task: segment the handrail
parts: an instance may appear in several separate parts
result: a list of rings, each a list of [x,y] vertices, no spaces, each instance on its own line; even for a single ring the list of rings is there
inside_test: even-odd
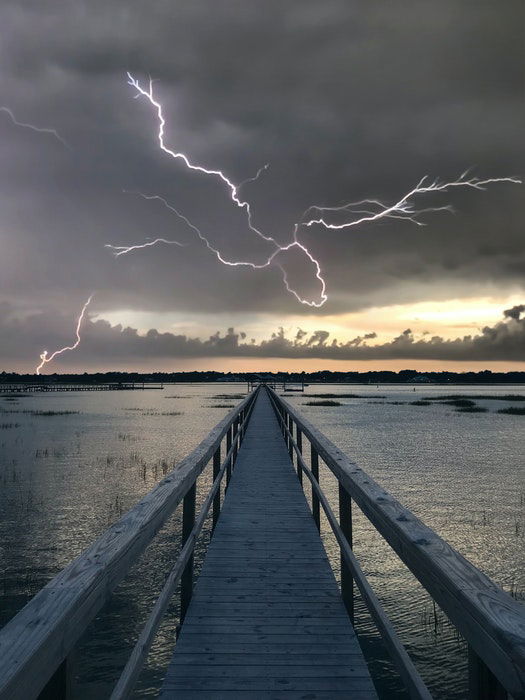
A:
[[[209,511],[219,490],[222,480],[227,468],[231,463],[235,447],[235,443],[230,448],[208,493],[193,527],[171,571],[128,660],[126,665],[111,695],[110,700],[125,700],[132,691],[151,647],[156,632],[176,587],[190,558]],[[234,436],[234,443],[237,436],[241,437],[249,421],[254,404],[252,402],[242,423]]]
[[[358,467],[322,433],[285,400],[267,388],[282,418],[283,431],[291,449],[292,432],[286,427],[286,421],[295,423],[302,436],[306,436],[316,454],[320,456],[338,480],[340,485],[356,503],[383,537],[443,610],[469,644],[469,672],[472,697],[483,698],[501,698],[506,691],[516,700],[525,699],[525,608],[506,593],[375,482],[371,477]],[[312,483],[316,480],[315,475],[305,472]],[[316,490],[316,497],[321,501],[320,494]],[[351,568],[350,557],[346,564]],[[299,471],[304,471],[299,461]]]
[[[243,434],[243,427],[233,434],[233,424],[248,413],[257,395],[257,388],[242,401],[219,422],[192,452],[176,465],[172,472],[96,540],[84,553],[79,556],[33,597],[25,607],[0,630],[0,700],[28,700],[37,696],[60,667],[86,628],[110,597],[112,592],[177,506],[191,491],[195,492],[195,481],[220,447],[222,439],[227,435],[227,444],[236,455],[237,445]]]

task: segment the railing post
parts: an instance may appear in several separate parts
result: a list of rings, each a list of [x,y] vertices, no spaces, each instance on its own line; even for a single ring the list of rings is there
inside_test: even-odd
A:
[[[353,546],[352,519],[352,501],[350,496],[344,487],[339,482],[339,521],[342,532],[351,547]],[[354,623],[354,607],[353,584],[353,578],[349,569],[342,555],[341,556],[341,588],[342,598],[352,623]]]
[[[212,530],[215,529],[219,516],[220,512],[221,498],[221,491],[219,487],[213,501],[213,511]],[[213,456],[213,482],[219,473],[221,464],[221,445],[219,444]]]
[[[38,700],[66,700],[72,696],[72,684],[71,663],[70,659],[66,657],[62,663],[58,667],[38,696]]]
[[[233,424],[228,428],[226,435],[226,453],[228,454],[231,448],[232,444],[232,440]],[[231,476],[232,455],[229,456],[226,471],[226,488],[228,487]]]
[[[293,428],[294,424],[292,415],[288,413],[288,424],[289,434],[287,442],[288,442],[288,450],[290,458],[293,465],[293,447],[292,443],[293,437]]]
[[[240,439],[241,443],[244,438],[244,434],[245,428],[243,424],[244,424],[245,414],[245,409],[243,409],[240,413],[239,417],[240,425]]]
[[[239,446],[239,435],[238,437],[239,420],[240,419],[236,418],[233,424],[233,436],[232,434],[233,442],[234,447],[232,457],[232,470],[235,466],[235,460],[236,462]]]
[[[320,533],[320,505],[318,497],[312,485],[312,512],[316,526]],[[311,470],[315,479],[319,484],[319,459],[317,451],[313,444],[311,444]]]
[[[192,486],[184,497],[183,502],[182,533],[182,547],[185,544],[194,526],[195,518],[196,482]],[[193,551],[185,567],[181,577],[181,614],[180,618],[182,624],[191,600],[193,583],[194,556]]]
[[[298,424],[296,430],[296,440],[299,452],[302,456],[302,432]],[[303,471],[300,462],[299,458],[297,458],[297,474],[302,487],[303,481]]]
[[[468,650],[469,695],[468,696],[469,700],[507,700],[508,696],[506,691],[483,661],[469,645]]]

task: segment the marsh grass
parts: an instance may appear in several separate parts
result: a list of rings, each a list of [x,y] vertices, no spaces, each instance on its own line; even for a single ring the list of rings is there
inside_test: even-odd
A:
[[[507,395],[475,395],[458,394],[454,395],[445,395],[426,397],[424,400],[441,402],[466,399],[487,400],[493,400],[517,402],[525,401],[525,395],[505,394]]]
[[[149,409],[135,408],[125,408],[122,410],[140,412],[144,416],[174,416],[183,415],[185,412],[177,411],[157,411]]]
[[[518,415],[525,415],[525,407],[506,407],[508,408],[499,409],[497,412],[501,414]]]
[[[470,406],[461,406],[457,408],[456,407],[456,412],[465,413],[485,413],[489,410],[487,408],[474,405]]]
[[[343,393],[339,394],[333,393],[322,393],[320,394],[304,394],[304,398],[335,399],[343,398],[352,399],[384,399],[388,397],[381,395],[361,395],[350,393]]]
[[[20,424],[15,422],[3,422],[5,423],[0,423],[0,429],[9,429],[16,428],[20,427]]]
[[[426,400],[418,400],[410,402],[410,405],[417,406],[427,406],[431,405],[431,402]]]
[[[343,405],[340,402],[332,400],[322,400],[320,401],[315,401],[303,402],[303,405],[312,406],[319,406],[334,407]]]
[[[212,399],[218,399],[235,400],[239,400],[245,398],[246,394],[218,394],[210,397]]]
[[[211,404],[213,405],[208,405],[202,407],[209,408],[233,408],[236,406],[233,404]]]
[[[469,399],[461,398],[455,398],[445,401],[440,401],[441,404],[453,406],[459,409],[462,408],[466,409],[474,407],[476,405],[475,402]]]

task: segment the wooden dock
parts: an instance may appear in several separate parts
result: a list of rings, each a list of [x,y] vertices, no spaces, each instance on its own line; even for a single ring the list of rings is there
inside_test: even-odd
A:
[[[525,607],[507,594],[373,480],[296,409],[267,385],[261,384],[229,412],[191,452],[143,498],[31,599],[0,631],[0,700],[68,700],[77,696],[72,685],[78,641],[149,544],[178,507],[182,507],[181,547],[113,690],[110,700],[124,700],[131,697],[166,611],[180,584],[181,624],[161,693],[164,700],[365,700],[376,696],[352,623],[355,587],[366,605],[407,694],[414,700],[432,700],[430,693],[369,582],[352,549],[352,511],[358,507],[421,584],[467,642],[469,700],[525,700]],[[336,583],[319,535],[321,510],[340,548],[341,586]],[[194,550],[211,513],[214,530],[199,578],[194,582]],[[320,460],[338,481],[338,506],[335,511],[320,482]],[[196,513],[197,482],[205,472],[212,484]],[[302,491],[311,488],[311,511]],[[228,484],[223,504],[221,484]]]
[[[296,475],[267,394],[261,392],[255,405],[251,422],[239,453],[222,511],[192,597],[163,687],[161,698],[183,700],[280,700],[353,698],[357,700],[376,698],[373,684],[308,505]]]

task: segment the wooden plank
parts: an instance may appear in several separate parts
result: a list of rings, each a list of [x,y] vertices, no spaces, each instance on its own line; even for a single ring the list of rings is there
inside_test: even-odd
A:
[[[369,699],[376,696],[363,655],[340,596],[338,587],[293,467],[266,394],[260,393],[244,440],[211,543],[178,639],[161,694],[164,699],[193,697],[232,699],[238,697],[291,698],[295,692],[304,699],[310,694],[334,698],[343,691],[346,697]]]
[[[290,656],[278,653],[268,653],[262,657],[260,653],[202,653],[180,653],[174,656],[173,664],[184,666],[189,666],[203,663],[204,659],[208,665],[231,666],[241,665],[254,666],[266,663],[272,666],[288,666],[291,661]],[[355,653],[350,660],[347,654],[337,653],[322,654],[321,649],[317,648],[309,654],[302,654],[298,659],[301,665],[330,667],[335,666],[344,667],[345,663],[350,663],[352,667],[361,666],[366,669],[366,664],[361,654]]]
[[[304,691],[276,690],[265,690],[261,691],[253,690],[223,690],[207,689],[205,690],[189,690],[177,691],[177,699],[180,700],[349,700],[349,695],[347,690],[338,691],[334,690],[326,692],[316,691],[314,697],[310,694],[306,695]],[[351,696],[351,700],[369,700],[370,696],[367,689],[366,691],[353,690]]]

